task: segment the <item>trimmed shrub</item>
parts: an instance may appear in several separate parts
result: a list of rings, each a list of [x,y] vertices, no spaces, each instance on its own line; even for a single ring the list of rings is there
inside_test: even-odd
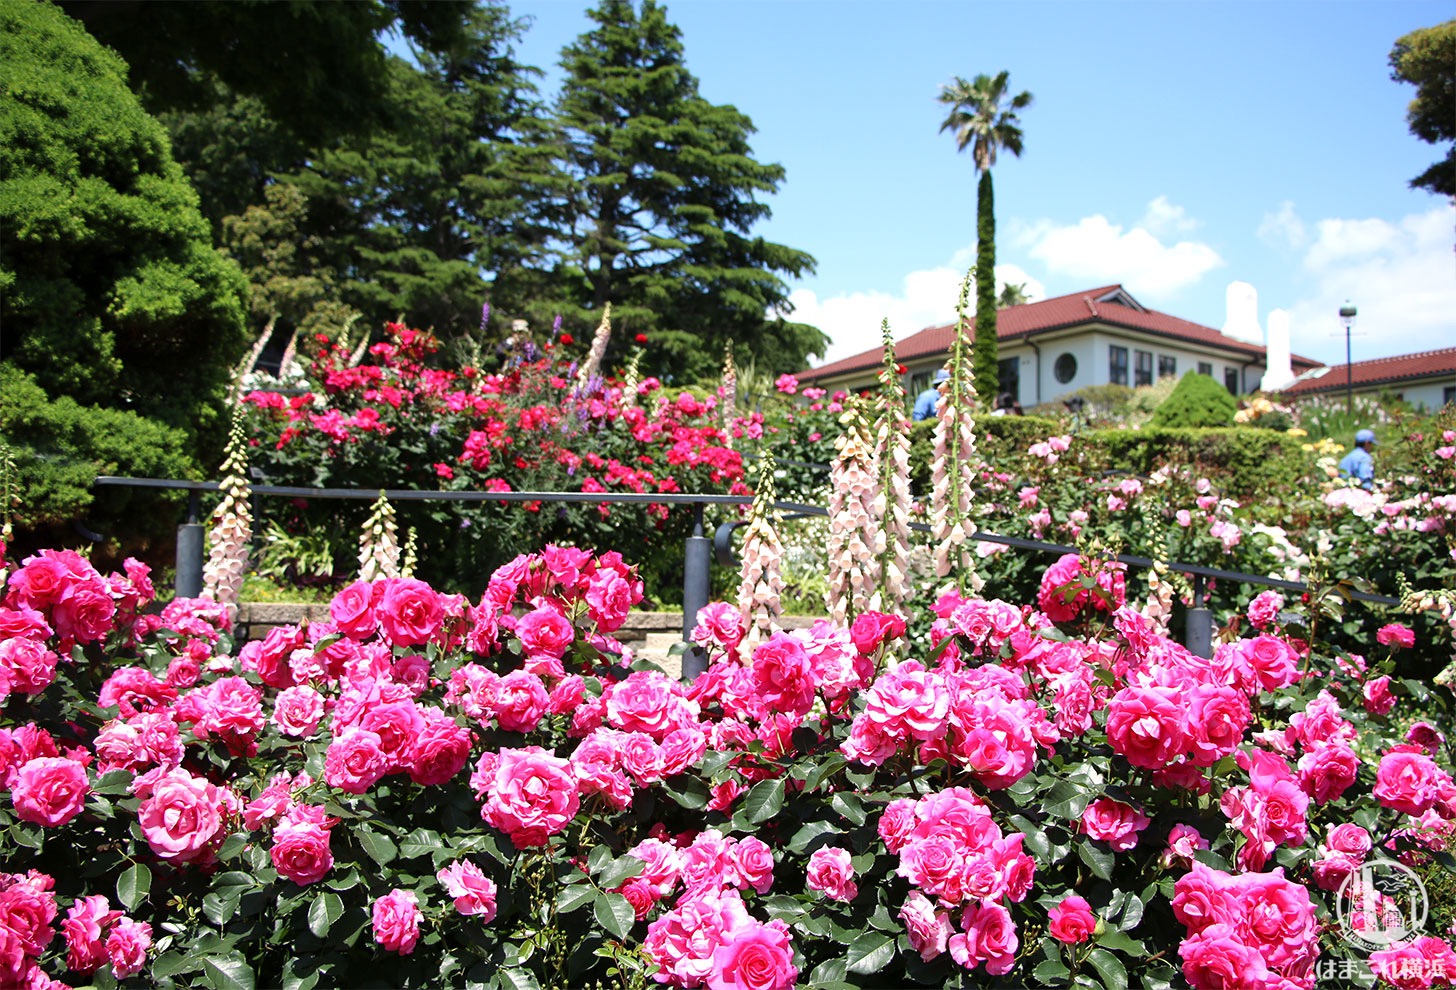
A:
[[[1237,410],[1237,403],[1231,394],[1209,376],[1190,371],[1182,377],[1171,395],[1153,413],[1151,425],[1155,427],[1176,428],[1222,427],[1231,425]]]

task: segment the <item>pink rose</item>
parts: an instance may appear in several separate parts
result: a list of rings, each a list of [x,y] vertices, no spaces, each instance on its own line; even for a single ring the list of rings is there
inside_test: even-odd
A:
[[[857,886],[854,880],[855,873],[848,850],[835,847],[821,847],[812,854],[808,863],[806,881],[809,888],[823,893],[832,900],[851,901],[857,896]]]
[[[326,752],[324,779],[330,786],[350,794],[363,794],[389,771],[390,761],[381,744],[381,738],[378,733],[356,726],[347,726],[331,742]]]
[[[1260,688],[1266,691],[1274,691],[1293,683],[1298,677],[1298,658],[1287,643],[1277,637],[1262,635],[1251,640],[1245,639],[1235,644],[1236,650],[1253,672]]]
[[[918,890],[911,890],[898,914],[906,928],[907,935],[912,949],[920,954],[922,961],[928,963],[946,951],[952,928],[948,914],[944,911],[938,911],[928,898]]]
[[[575,637],[575,631],[569,620],[555,606],[543,605],[518,619],[514,630],[527,657],[561,659]]]
[[[90,973],[107,962],[106,948],[103,936],[105,928],[122,915],[123,912],[110,910],[107,898],[103,895],[77,897],[61,926],[67,943],[67,968],[79,973]]]
[[[115,977],[119,979],[126,979],[139,973],[145,967],[147,954],[152,944],[152,930],[149,924],[122,917],[111,928],[106,939],[106,952]]]
[[[1014,922],[1006,908],[999,903],[973,904],[964,910],[961,921],[962,934],[953,935],[948,941],[948,947],[957,964],[969,969],[984,961],[989,975],[1004,975],[1014,967],[1016,953],[1019,943]]]
[[[746,885],[760,894],[766,893],[772,887],[773,881],[774,860],[772,850],[766,843],[754,836],[746,836],[731,847],[731,855],[734,868],[742,881],[742,885]]]
[[[707,974],[706,985],[710,990],[787,990],[795,985],[799,973],[793,962],[789,934],[783,922],[777,920],[764,924],[752,921],[730,933],[728,941],[717,947],[713,954],[712,970]]]
[[[1414,631],[1402,624],[1392,623],[1382,626],[1377,632],[1376,637],[1378,642],[1383,645],[1410,648],[1414,646],[1415,638]]]
[[[1390,689],[1390,676],[1384,675],[1366,681],[1362,689],[1364,708],[1370,713],[1376,715],[1385,715],[1396,705],[1396,698]]]
[[[317,882],[327,875],[333,865],[329,829],[312,822],[297,822],[285,820],[278,825],[273,834],[272,863],[280,876],[302,886]]]
[[[1267,628],[1274,623],[1284,605],[1284,599],[1280,594],[1274,591],[1265,591],[1256,596],[1249,604],[1247,614],[1249,621],[1255,628],[1262,629]]]
[[[452,718],[433,706],[422,710],[422,725],[410,743],[406,763],[411,780],[418,784],[426,786],[442,784],[454,778],[468,762],[473,738],[469,730],[461,726]]]
[[[1270,975],[1267,965],[1257,949],[1240,940],[1234,927],[1228,924],[1214,924],[1184,940],[1178,949],[1183,961],[1183,977],[1194,987],[1235,987],[1264,986]]]
[[[388,894],[374,901],[372,912],[373,931],[375,942],[385,949],[405,956],[413,952],[420,934],[419,925],[423,918],[415,893],[395,888]]]
[[[816,689],[812,665],[800,639],[778,631],[754,650],[750,672],[751,680],[757,701],[766,711],[798,716],[806,714],[813,703]]]
[[[857,651],[863,655],[872,654],[885,640],[903,636],[906,630],[905,620],[897,615],[868,611],[857,616],[850,630],[850,637]]]
[[[481,816],[494,827],[506,833],[518,848],[545,844],[549,836],[560,832],[576,816],[579,806],[578,786],[570,763],[539,747],[502,750],[493,771]]]
[[[1212,684],[1198,684],[1188,694],[1188,727],[1191,746],[1191,762],[1197,767],[1209,767],[1230,754],[1241,744],[1252,715],[1247,698],[1244,694],[1226,685]]]
[[[276,695],[272,720],[275,726],[284,734],[300,738],[310,738],[316,731],[325,711],[324,697],[312,687],[305,685],[287,688]]]
[[[329,608],[330,616],[340,632],[352,639],[359,641],[367,640],[374,632],[377,624],[374,608],[373,587],[369,582],[357,581],[337,593],[331,602]]]
[[[1431,808],[1439,799],[1442,779],[1449,780],[1430,757],[1420,753],[1404,752],[1390,752],[1383,756],[1377,769],[1376,783],[1372,792],[1382,805],[1409,814],[1419,816]]]
[[[1350,747],[1342,743],[1327,743],[1314,746],[1298,761],[1299,783],[1303,791],[1318,804],[1338,799],[1355,780],[1359,769],[1359,759]]]
[[[115,602],[104,586],[83,585],[75,588],[70,594],[55,603],[50,617],[57,635],[63,639],[73,638],[80,643],[88,643],[100,640],[109,632],[116,610]]]
[[[505,731],[526,733],[534,730],[547,710],[549,695],[540,677],[525,670],[515,670],[503,677],[497,686],[494,707],[497,724]]]
[[[383,638],[392,646],[414,646],[424,644],[437,636],[444,618],[444,607],[439,595],[424,582],[413,579],[388,579],[383,596],[376,609]]]
[[[1086,807],[1081,818],[1081,831],[1091,838],[1107,842],[1114,851],[1124,851],[1134,848],[1138,841],[1138,834],[1151,823],[1149,818],[1133,806],[1107,797],[1095,799]]]
[[[75,760],[62,757],[45,757],[30,760],[21,766],[12,786],[12,798],[17,816],[22,820],[47,827],[57,827],[70,821],[82,810],[89,791],[89,784],[84,765]]]
[[[1060,942],[1071,944],[1087,941],[1095,933],[1097,918],[1084,898],[1076,895],[1069,895],[1049,912],[1049,933]]]
[[[161,858],[176,862],[188,862],[204,855],[221,830],[225,796],[218,787],[179,768],[160,774],[141,789],[143,799],[138,811],[138,819],[144,835],[153,851]]]
[[[1165,869],[1177,865],[1188,867],[1193,861],[1195,851],[1209,849],[1209,843],[1195,827],[1179,822],[1173,826],[1169,833],[1167,846],[1159,861]]]
[[[1158,769],[1172,762],[1184,750],[1186,743],[1183,727],[1187,709],[1176,689],[1168,687],[1144,687],[1130,686],[1119,691],[1109,702],[1106,726],[1107,738],[1114,751],[1124,756],[1136,767]]]
[[[494,881],[484,875],[478,866],[466,859],[452,863],[438,871],[437,878],[445,887],[454,901],[455,908],[462,915],[479,916],[482,923],[489,923],[497,914],[497,887]]]

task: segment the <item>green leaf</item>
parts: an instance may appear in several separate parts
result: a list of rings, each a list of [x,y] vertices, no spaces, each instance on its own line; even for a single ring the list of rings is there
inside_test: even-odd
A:
[[[326,937],[331,927],[344,913],[343,901],[337,894],[325,891],[313,901],[309,908],[307,921],[310,932],[322,939]]]
[[[204,958],[203,963],[204,971],[210,985],[215,990],[255,990],[255,977],[252,969],[241,955],[232,954],[225,956]]]
[[[689,774],[682,774],[666,779],[661,786],[679,806],[691,810],[700,810],[705,808],[710,798],[710,792],[703,779]]]
[[[792,837],[787,846],[788,851],[795,855],[804,855],[816,848],[820,839],[826,836],[837,836],[843,834],[840,829],[828,822],[822,821],[811,821],[802,826]]]
[[[878,931],[866,931],[857,936],[849,945],[846,957],[847,969],[851,972],[866,974],[878,973],[891,962],[895,953],[895,938]]]
[[[727,767],[737,754],[727,750],[714,750],[706,753],[698,764],[698,770],[703,778],[711,779],[726,767]]]
[[[598,884],[603,888],[610,889],[617,888],[630,879],[641,874],[645,870],[646,862],[631,856],[625,855],[618,858],[605,868],[597,879]]]
[[[400,841],[399,848],[399,854],[402,858],[407,859],[430,856],[445,846],[439,833],[422,828],[416,828]]]
[[[630,932],[636,920],[635,910],[629,901],[622,894],[605,892],[597,895],[594,905],[594,913],[597,920],[602,926],[620,939],[625,939]]]
[[[1111,879],[1116,857],[1112,851],[1098,847],[1090,840],[1084,840],[1078,844],[1078,855],[1097,877],[1106,880]]]
[[[164,978],[199,968],[202,964],[202,959],[193,954],[176,951],[169,951],[155,958],[149,968],[150,975],[156,978]]]
[[[130,911],[135,909],[147,896],[151,888],[152,874],[144,864],[135,863],[118,878],[116,890],[119,901]]]
[[[805,776],[803,791],[808,792],[814,791],[826,780],[845,766],[849,762],[842,754],[835,752],[829,754],[817,762],[813,769]]]
[[[564,887],[557,896],[556,909],[558,913],[570,913],[585,904],[594,900],[597,890],[589,883],[576,883]]]
[[[91,789],[91,793],[111,796],[124,795],[130,795],[134,774],[127,770],[111,770],[100,776],[95,784]]]
[[[1095,948],[1088,954],[1087,961],[1097,972],[1108,990],[1127,990],[1128,985],[1126,968],[1120,959],[1104,948]]]
[[[1034,969],[1033,976],[1038,984],[1053,984],[1065,981],[1070,975],[1070,969],[1059,959],[1049,958],[1044,960]]]
[[[503,990],[540,990],[540,986],[534,974],[527,970],[518,968],[508,968],[500,972],[500,984]]]
[[[775,816],[783,807],[784,792],[783,781],[776,778],[759,782],[749,789],[744,798],[744,808],[748,821],[756,824],[761,823]]]
[[[385,866],[395,859],[398,853],[396,845],[389,837],[367,829],[361,829],[356,833],[365,852],[380,866]]]
[[[866,813],[861,800],[857,795],[847,792],[836,792],[831,799],[830,806],[853,825],[863,825],[866,819]]]
[[[209,892],[203,899],[202,907],[204,915],[214,924],[220,927],[226,925],[236,912],[242,895],[242,888],[233,887]]]
[[[247,837],[240,833],[234,833],[229,835],[220,848],[217,854],[218,859],[225,862],[238,856],[243,850],[247,844]]]
[[[611,849],[606,845],[600,844],[593,847],[588,854],[587,861],[587,867],[590,875],[597,876],[614,860]]]
[[[1047,814],[1060,818],[1072,820],[1079,819],[1086,807],[1096,795],[1096,791],[1091,787],[1069,778],[1062,778],[1055,782],[1042,803],[1043,808]]]
[[[1143,954],[1147,951],[1140,941],[1133,939],[1120,929],[1109,926],[1096,939],[1097,944],[1106,948],[1126,952],[1130,954]]]

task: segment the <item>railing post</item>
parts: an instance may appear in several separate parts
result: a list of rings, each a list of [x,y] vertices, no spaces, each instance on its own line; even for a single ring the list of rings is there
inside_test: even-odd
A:
[[[703,535],[703,503],[693,503],[694,523],[692,535],[686,539],[683,593],[683,642],[687,646],[682,656],[682,677],[690,682],[707,669],[706,651],[692,643],[691,635],[695,626],[698,612],[708,604],[710,592],[710,567],[712,540]]]
[[[1194,655],[1204,658],[1212,658],[1212,637],[1213,627],[1211,611],[1204,607],[1205,595],[1205,577],[1196,573],[1193,577],[1193,593],[1191,605],[1187,614],[1185,634],[1185,646]]]
[[[204,538],[204,527],[198,521],[200,497],[197,489],[192,489],[189,494],[187,522],[178,527],[174,589],[177,598],[195,598],[201,595],[203,584]]]

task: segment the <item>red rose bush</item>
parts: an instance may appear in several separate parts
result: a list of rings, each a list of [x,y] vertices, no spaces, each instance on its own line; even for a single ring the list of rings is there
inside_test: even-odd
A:
[[[617,555],[553,545],[500,567],[477,599],[442,593],[423,581],[397,578],[351,584],[335,595],[326,620],[276,630],[235,650],[227,611],[202,600],[155,607],[144,567],[105,577],[75,553],[47,551],[9,565],[0,599],[0,849],[0,986],[656,986],[733,990],[900,985],[1315,988],[1352,972],[1399,987],[1448,985],[1456,976],[1448,910],[1434,897],[1424,927],[1373,950],[1355,937],[1383,931],[1399,892],[1358,889],[1372,868],[1402,869],[1435,890],[1447,889],[1456,800],[1443,724],[1402,718],[1413,699],[1439,713],[1443,698],[1360,657],[1313,645],[1297,612],[1254,601],[1248,635],[1227,634],[1204,659],[1167,638],[1129,598],[1121,573],[1074,558],[1055,563],[1037,605],[944,592],[924,617],[872,613],[752,641],[736,608],[710,604],[694,637],[711,662],[691,685],[634,659],[613,636],[643,593],[638,574]]]

